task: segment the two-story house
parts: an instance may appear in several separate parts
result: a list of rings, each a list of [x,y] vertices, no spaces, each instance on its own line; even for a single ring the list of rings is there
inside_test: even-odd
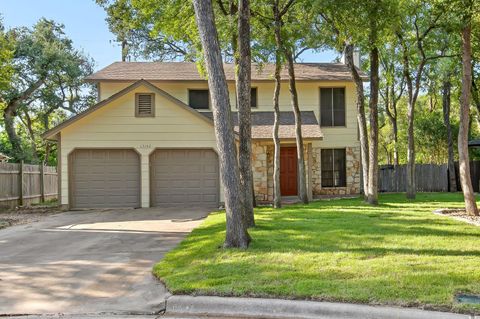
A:
[[[75,116],[46,132],[44,138],[58,142],[60,204],[75,208],[175,206],[218,206],[223,200],[222,188],[219,178],[219,167],[207,81],[199,75],[195,64],[180,62],[116,62],[86,78],[98,86],[98,104]],[[295,65],[299,103],[302,112],[303,132],[307,170],[308,191],[310,196],[325,194],[358,194],[360,190],[360,153],[356,118],[355,87],[347,67],[341,63],[305,63]],[[272,138],[273,117],[273,65],[252,66],[252,165],[254,177],[254,190],[257,201],[266,202],[273,200],[273,156],[274,150]],[[293,115],[288,87],[288,73],[283,69],[280,98],[281,120],[280,126],[281,150],[281,196],[297,195],[297,163]],[[228,82],[234,122],[236,123],[236,104],[233,65],[224,65]]]

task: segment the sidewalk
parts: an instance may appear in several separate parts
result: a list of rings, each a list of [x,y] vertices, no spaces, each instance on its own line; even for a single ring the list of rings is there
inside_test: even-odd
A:
[[[219,316],[243,318],[308,319],[426,319],[480,319],[480,315],[476,317],[470,315],[420,310],[421,309],[363,305],[340,303],[306,301],[271,299],[249,298],[216,297],[200,296],[196,297],[190,296],[175,295],[170,297],[166,301],[165,316],[207,316],[212,317]]]

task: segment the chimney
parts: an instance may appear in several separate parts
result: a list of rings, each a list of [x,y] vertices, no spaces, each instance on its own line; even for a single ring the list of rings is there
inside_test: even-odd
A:
[[[358,49],[354,49],[353,55],[353,59],[354,65],[358,68],[360,68],[360,50]],[[340,58],[341,63],[346,64],[346,61],[345,52],[342,52],[341,60]]]
[[[354,65],[358,68],[360,68],[360,50],[358,49],[354,49],[353,56]]]

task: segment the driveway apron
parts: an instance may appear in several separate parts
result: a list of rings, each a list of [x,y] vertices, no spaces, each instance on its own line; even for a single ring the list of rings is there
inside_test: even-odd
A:
[[[142,209],[68,212],[51,216],[40,222],[8,228],[0,231],[0,314],[92,313],[155,313],[164,308],[164,300],[168,293],[165,288],[151,273],[152,266],[181,241],[191,230],[199,225],[208,213],[207,209],[152,208]]]

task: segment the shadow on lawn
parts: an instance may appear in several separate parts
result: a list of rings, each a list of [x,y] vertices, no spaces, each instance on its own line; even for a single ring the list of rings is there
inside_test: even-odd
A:
[[[389,204],[383,204],[373,208],[358,199],[346,199],[348,200],[317,202],[307,205],[293,205],[277,211],[269,208],[259,208],[257,226],[250,231],[254,239],[250,249],[258,251],[279,252],[287,252],[291,251],[320,253],[325,252],[347,252],[360,253],[366,256],[382,256],[388,254],[446,256],[480,256],[480,250],[461,246],[462,242],[474,240],[480,237],[480,229],[468,226],[460,227],[457,222],[428,213],[429,208],[418,209],[423,215],[416,212],[409,206],[400,207],[394,211],[390,211]],[[194,241],[183,242],[184,253],[189,255],[188,248],[217,249],[221,246],[225,230],[225,223],[215,223],[195,230]],[[447,237],[449,242],[458,242],[459,246],[451,245],[440,247],[435,243],[440,242]],[[416,201],[413,205],[422,205],[423,201]],[[424,203],[429,207],[432,202],[428,201]],[[456,249],[448,249],[449,246]]]
[[[258,247],[262,249],[268,247],[270,251],[279,251],[298,250],[310,252],[353,252],[367,254],[410,254],[440,256],[480,256],[480,250],[464,248],[460,243],[480,238],[480,229],[470,226],[460,227],[457,222],[428,213],[431,202],[425,202],[427,208],[412,209],[411,207],[401,207],[391,212],[389,207],[397,205],[384,204],[374,207],[369,206],[356,199],[335,202],[315,203],[308,206],[292,206],[281,211],[263,211],[259,216],[256,229],[252,231],[255,240],[251,248]],[[457,241],[459,245],[452,249],[444,247],[438,247],[437,242],[441,242],[448,237],[448,242]],[[422,205],[422,202],[415,202],[416,205]]]

